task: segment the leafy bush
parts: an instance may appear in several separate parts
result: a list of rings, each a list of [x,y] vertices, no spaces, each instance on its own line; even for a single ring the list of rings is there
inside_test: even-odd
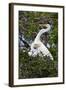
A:
[[[32,57],[28,56],[28,53],[27,52],[23,52],[23,50],[20,50],[19,56],[20,54],[19,59],[20,57],[19,62],[19,78],[35,78],[48,77],[53,77],[57,76],[57,70],[56,61],[53,61],[46,57],[41,57],[37,55],[36,57]]]

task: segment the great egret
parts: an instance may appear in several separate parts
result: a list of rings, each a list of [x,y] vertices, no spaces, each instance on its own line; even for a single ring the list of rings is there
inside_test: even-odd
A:
[[[53,57],[50,52],[45,45],[41,42],[40,37],[42,34],[51,30],[51,25],[49,24],[45,24],[46,29],[41,29],[37,35],[34,41],[33,42],[30,47],[31,48],[29,52],[28,53],[29,56],[31,56],[35,57],[37,55],[41,56],[41,52],[43,56],[47,56],[50,57],[51,60],[53,60]]]

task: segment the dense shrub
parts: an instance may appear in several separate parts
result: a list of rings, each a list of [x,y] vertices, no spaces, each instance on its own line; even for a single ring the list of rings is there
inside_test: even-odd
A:
[[[20,54],[19,59],[20,57],[19,62],[19,78],[36,78],[40,77],[38,78],[45,77],[53,77],[57,76],[57,68],[56,64],[57,64],[55,60],[53,61],[46,57],[40,57],[37,55],[36,57],[32,57],[28,56],[28,53],[27,52],[23,52],[23,50],[20,50],[19,56]]]

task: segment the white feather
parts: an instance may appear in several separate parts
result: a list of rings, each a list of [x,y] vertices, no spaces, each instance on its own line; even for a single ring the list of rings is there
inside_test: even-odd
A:
[[[29,56],[31,56],[35,57],[37,55],[41,56],[41,52],[43,56],[49,56],[52,61],[53,59],[53,57],[50,52],[45,45],[41,42],[40,37],[43,33],[48,32],[51,28],[52,27],[48,24],[46,24],[47,29],[46,27],[46,29],[41,29],[37,35],[35,39],[31,45],[31,49],[29,53],[28,51]]]

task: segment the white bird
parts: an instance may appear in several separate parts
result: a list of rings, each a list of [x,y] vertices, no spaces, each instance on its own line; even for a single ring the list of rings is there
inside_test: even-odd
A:
[[[53,59],[53,57],[50,52],[45,45],[41,42],[40,37],[43,33],[50,31],[51,27],[50,24],[45,24],[46,28],[47,29],[41,29],[37,35],[35,39],[31,45],[31,49],[28,53],[30,57],[31,56],[35,57],[37,55],[41,56],[41,52],[43,56],[49,56],[52,61]]]

